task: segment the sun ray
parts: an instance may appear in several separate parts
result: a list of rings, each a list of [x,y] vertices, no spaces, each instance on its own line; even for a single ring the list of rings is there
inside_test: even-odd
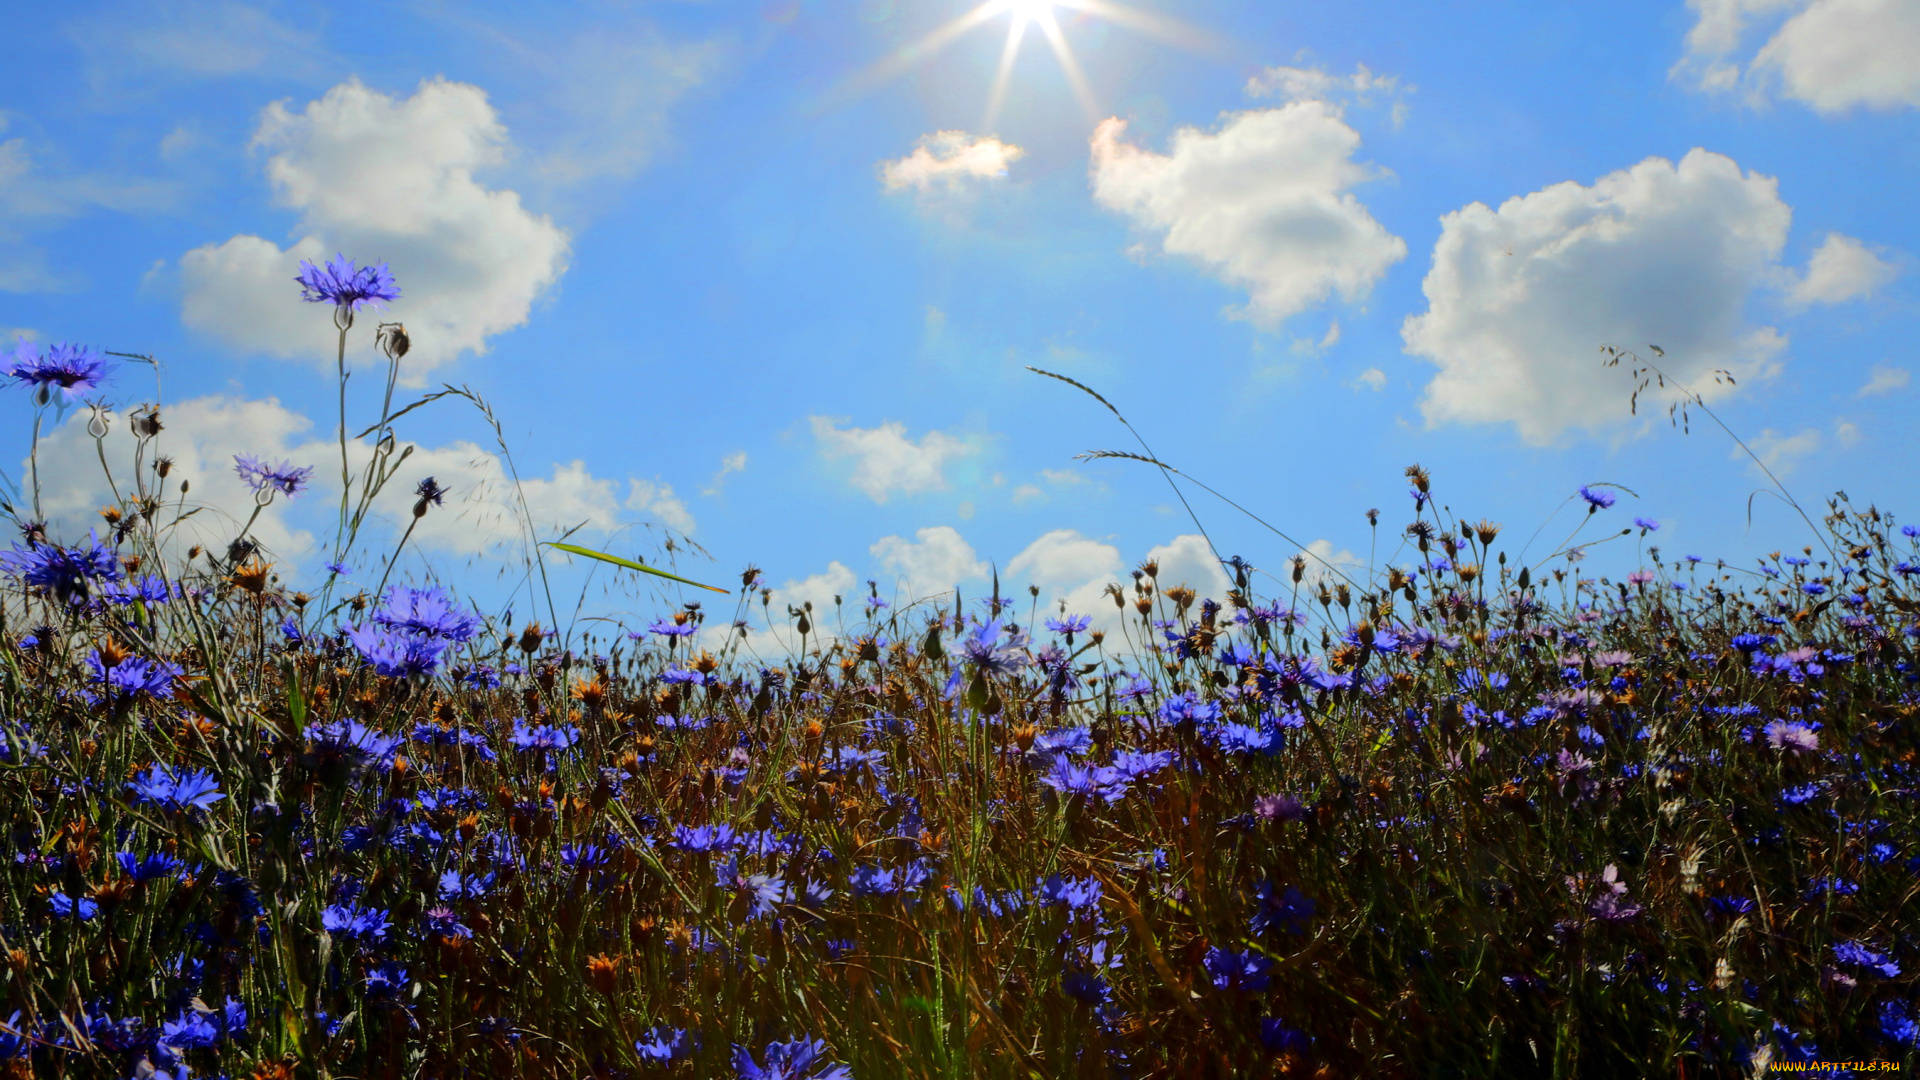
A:
[[[1099,109],[1091,89],[1051,10],[1047,10],[1040,15],[1037,20],[1090,124],[1096,124],[1100,121]]]
[[[995,130],[1000,112],[1004,105],[1014,63],[1031,20],[1016,17],[1011,24],[990,94],[986,113],[981,128],[982,134],[992,134]]]
[[[1216,55],[1230,55],[1232,44],[1215,34],[1200,30],[1172,18],[1127,7],[1112,0],[984,0],[971,9],[844,80],[815,104],[815,111],[838,108],[921,65],[982,24],[1003,14],[1009,17],[1009,28],[989,93],[982,130],[989,133],[997,126],[1010,94],[1013,71],[1029,29],[1039,26],[1075,97],[1091,123],[1099,122],[1099,106],[1088,79],[1072,50],[1055,12],[1062,10],[1083,13],[1191,51]]]

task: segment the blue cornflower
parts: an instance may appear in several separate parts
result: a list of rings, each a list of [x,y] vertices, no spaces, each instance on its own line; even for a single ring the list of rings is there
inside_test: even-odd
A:
[[[1635,517],[1634,524],[1639,528],[1646,532],[1658,531],[1661,526],[1659,520],[1643,517]]]
[[[398,679],[432,675],[437,671],[442,655],[449,643],[444,639],[396,631],[376,626],[355,625],[347,628],[347,638],[368,664],[381,676]]]
[[[393,630],[405,631],[454,642],[469,641],[479,627],[479,619],[461,608],[440,589],[430,586],[425,589],[394,585],[385,596],[383,606],[374,613],[373,622]]]
[[[1002,641],[1002,623],[996,619],[980,625],[977,630],[960,643],[963,656],[983,674],[1005,676],[1015,675],[1021,667],[1020,651],[1026,643],[1025,636],[1017,633],[1008,635]]]
[[[296,467],[286,460],[272,465],[257,457],[249,455],[234,455],[235,471],[254,493],[256,500],[265,503],[277,490],[292,498],[305,489],[314,470],[312,466]]]
[[[1097,914],[1103,891],[1102,883],[1096,878],[1081,879],[1067,878],[1054,873],[1036,884],[1036,897],[1046,904],[1063,907],[1073,914]]]
[[[36,402],[44,405],[50,400],[52,389],[59,388],[66,403],[74,402],[102,385],[109,371],[108,362],[97,352],[83,346],[61,342],[43,351],[22,339],[16,346],[14,358],[6,366],[4,373],[16,381],[36,387]]]
[[[1579,494],[1589,505],[1589,513],[1612,507],[1617,502],[1617,496],[1610,492],[1589,486],[1582,486],[1579,490]]]
[[[145,883],[169,876],[181,868],[183,861],[163,852],[140,858],[128,852],[121,852],[116,855],[116,860],[125,874],[137,883]]]
[[[1261,1019],[1261,1037],[1263,1045],[1270,1051],[1277,1053],[1287,1053],[1304,1056],[1311,1051],[1312,1039],[1306,1032],[1288,1026],[1283,1018],[1275,1017]]]
[[[477,899],[489,894],[496,882],[496,874],[491,871],[479,874],[464,875],[450,870],[442,873],[438,882],[438,896],[443,901],[459,899]]]
[[[417,500],[415,508],[415,517],[423,516],[428,505],[441,506],[447,489],[438,484],[435,477],[429,475],[417,485],[414,491]]]
[[[1251,921],[1252,933],[1262,935],[1273,929],[1282,929],[1296,936],[1305,936],[1317,906],[1314,900],[1290,884],[1283,889],[1270,882],[1262,882],[1256,893],[1258,907]]]
[[[107,667],[98,650],[93,650],[87,659],[94,684],[103,684],[113,696],[123,698],[143,695],[159,698],[171,696],[174,681],[184,673],[179,666],[170,662],[149,660],[141,657],[123,656],[113,667]]]
[[[1827,592],[1827,586],[1817,582],[1812,582],[1801,585],[1802,591],[1808,595],[1813,597],[1817,597]]]
[[[385,263],[374,266],[358,267],[341,253],[321,267],[308,260],[302,260],[300,274],[294,278],[303,288],[303,300],[316,303],[329,303],[353,311],[367,304],[377,304],[398,299],[400,292]]]
[[[1100,792],[1106,782],[1102,775],[1109,770],[1076,764],[1065,753],[1053,756],[1051,768],[1039,777],[1040,783],[1067,797],[1077,796],[1089,798]]]
[[[218,781],[211,772],[203,770],[183,771],[177,774],[164,765],[154,764],[145,776],[135,780],[128,785],[140,803],[156,806],[167,812],[183,812],[190,809],[209,810],[212,804],[226,798],[218,789]]]
[[[82,921],[90,921],[99,914],[99,906],[94,900],[84,897],[70,897],[63,892],[56,891],[48,897],[54,915],[61,918],[76,918]]]
[[[847,1066],[832,1062],[825,1057],[829,1048],[825,1042],[804,1037],[795,1041],[769,1043],[762,1056],[764,1065],[757,1062],[750,1049],[735,1043],[733,1047],[733,1066],[740,1080],[853,1080],[853,1074]]]
[[[244,1002],[228,997],[219,1015],[222,1032],[228,1039],[238,1039],[246,1034],[250,1020],[249,1012]]]
[[[1211,946],[1204,957],[1203,963],[1215,989],[1257,992],[1267,989],[1271,983],[1270,968],[1272,963],[1264,956],[1255,951],[1240,952]]]
[[[1046,620],[1045,625],[1050,631],[1071,637],[1076,634],[1084,632],[1091,627],[1091,617],[1080,615],[1066,615],[1062,618],[1050,618]]]
[[[183,1011],[177,1019],[163,1023],[159,1041],[178,1050],[212,1047],[218,1043],[221,1034],[210,1016],[195,1009],[188,1009]]]
[[[1878,1010],[1878,1019],[1882,1037],[1892,1044],[1912,1046],[1920,1043],[1920,1027],[1905,1004],[1896,1000],[1886,1000],[1881,1003]]]
[[[363,908],[356,904],[328,905],[322,912],[322,929],[342,943],[358,941],[374,944],[383,942],[389,930],[388,912],[381,909]]]
[[[397,995],[408,986],[408,969],[394,961],[385,961],[368,967],[366,974],[366,988],[369,998],[388,998]]]
[[[688,637],[696,633],[700,627],[690,621],[679,621],[664,618],[656,620],[648,626],[649,631],[656,635],[671,637]]]
[[[518,749],[525,751],[558,751],[568,749],[580,740],[581,734],[579,728],[573,725],[554,726],[546,725],[529,725],[523,720],[516,720],[508,741]]]
[[[345,719],[326,724],[310,724],[304,734],[313,744],[316,752],[324,757],[345,759],[353,769],[363,769],[372,766],[389,766],[397,749],[404,741],[403,737],[386,735],[355,720]]]
[[[673,833],[673,845],[687,852],[705,852],[730,851],[741,843],[740,835],[731,825],[719,824],[693,827],[675,826]]]
[[[1890,955],[1877,952],[1857,942],[1847,941],[1833,946],[1834,958],[1842,963],[1876,973],[1886,978],[1895,978],[1900,975],[1901,967]]]
[[[123,579],[123,570],[113,551],[99,542],[97,535],[90,534],[89,546],[70,549],[50,544],[18,546],[0,556],[0,568],[18,577],[29,587],[47,589],[58,601],[69,602],[86,598],[90,581],[113,585]]]
[[[1036,755],[1053,754],[1078,754],[1086,752],[1091,746],[1091,735],[1089,729],[1082,727],[1074,727],[1041,733],[1035,739],[1031,752]]]
[[[139,602],[149,605],[162,605],[170,600],[172,592],[165,580],[155,575],[146,575],[138,581],[112,587],[103,591],[104,598],[117,604],[130,604]]]
[[[654,1064],[664,1064],[689,1058],[702,1046],[698,1032],[661,1026],[654,1029],[643,1039],[635,1043],[635,1051],[643,1062]]]
[[[1064,972],[1062,978],[1062,989],[1067,995],[1090,1005],[1104,1005],[1111,997],[1111,990],[1106,981],[1088,971],[1075,967]]]
[[[774,913],[786,892],[786,885],[781,877],[762,874],[746,874],[739,871],[736,859],[730,859],[716,868],[716,884],[749,901],[748,918],[757,918]]]

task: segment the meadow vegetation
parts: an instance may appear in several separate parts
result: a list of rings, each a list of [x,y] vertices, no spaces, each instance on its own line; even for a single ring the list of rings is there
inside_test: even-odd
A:
[[[1642,543],[1643,565],[1621,580],[1583,576],[1565,544],[1548,563],[1509,559],[1499,526],[1451,514],[1426,471],[1411,467],[1413,518],[1376,574],[1283,559],[1272,576],[1231,558],[1229,594],[1203,598],[1150,563],[1112,587],[1102,612],[1040,609],[1035,596],[847,597],[841,611],[786,612],[788,650],[737,623],[768,594],[748,568],[732,601],[688,601],[612,638],[479,614],[455,582],[356,584],[340,573],[384,468],[378,457],[344,485],[335,563],[311,594],[291,590],[242,530],[228,548],[179,550],[182,480],[152,448],[164,425],[157,406],[112,419],[134,462],[94,536],[54,536],[21,504],[0,607],[0,1075],[60,1077],[950,1077],[1721,1076],[1809,1059],[1915,1061],[1920,691],[1920,530],[1837,495],[1806,540],[1747,566],[1662,554],[1652,520],[1625,527],[1606,487],[1581,492],[1582,528]],[[99,389],[98,355],[26,346],[11,372],[44,409]],[[302,279],[348,334],[358,307],[394,293],[391,279],[340,262]],[[241,459],[264,513],[308,484],[302,468]],[[431,480],[416,492],[415,516],[446,511]]]

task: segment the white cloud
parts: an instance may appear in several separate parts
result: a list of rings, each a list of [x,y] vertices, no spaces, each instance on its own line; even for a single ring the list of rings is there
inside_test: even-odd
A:
[[[1863,436],[1858,424],[1843,419],[1836,421],[1835,434],[1835,439],[1841,447],[1850,449],[1858,444]]]
[[[1857,392],[1857,397],[1867,397],[1883,395],[1905,388],[1909,384],[1911,376],[1907,369],[1884,364],[1877,364],[1872,371],[1869,379]]]
[[[1011,498],[1016,505],[1021,505],[1044,498],[1046,494],[1039,486],[1029,483],[1020,485],[1014,489]]]
[[[951,525],[919,529],[913,542],[898,536],[887,536],[871,546],[870,552],[881,571],[902,584],[911,600],[951,591],[957,584],[986,577],[990,567],[977,556],[973,547]]]
[[[1296,557],[1305,558],[1303,585],[1316,588],[1323,581],[1331,583],[1339,580],[1342,574],[1351,579],[1356,576],[1355,571],[1365,570],[1366,561],[1348,549],[1336,549],[1332,541],[1322,538],[1309,543]],[[1280,576],[1289,581],[1292,570],[1290,561]]]
[[[1365,388],[1377,392],[1383,390],[1387,382],[1387,377],[1383,371],[1376,367],[1371,367],[1358,374],[1350,385],[1355,389]]]
[[[949,462],[976,453],[978,448],[968,441],[939,432],[929,432],[916,442],[908,437],[903,423],[889,421],[870,429],[849,428],[842,430],[834,419],[816,415],[809,420],[822,454],[831,461],[850,457],[855,463],[849,482],[878,503],[884,504],[895,495],[911,495],[946,489],[949,485],[944,470]]]
[[[1858,107],[1885,109],[1920,106],[1920,24],[1920,4],[1910,0],[1688,0],[1699,19],[1687,38],[1687,51],[1672,73],[1712,92],[1742,91],[1757,103],[1773,92],[1831,115]],[[1746,51],[1756,20],[1771,26],[1780,15],[1788,15],[1749,56]]]
[[[1277,97],[1284,101],[1334,101],[1349,97],[1364,105],[1376,96],[1394,97],[1413,89],[1403,86],[1398,77],[1373,73],[1361,63],[1351,76],[1334,75],[1321,68],[1304,68],[1285,66],[1270,67],[1250,78],[1244,89],[1249,97]]]
[[[993,136],[977,137],[958,130],[944,130],[920,137],[914,151],[905,157],[881,163],[881,176],[887,191],[892,192],[910,188],[923,194],[935,191],[954,192],[969,190],[980,183],[1007,176],[1009,165],[1026,153],[1021,147],[1003,142]]]
[[[624,505],[627,509],[651,514],[669,527],[683,534],[691,534],[697,525],[683,501],[676,497],[671,485],[636,478],[629,481],[629,493]]]
[[[728,477],[745,469],[748,459],[747,453],[743,450],[728,455],[722,459],[721,467],[714,475],[701,493],[710,496],[716,496],[720,494]]]
[[[1118,581],[1125,578],[1120,551],[1115,546],[1085,537],[1071,528],[1048,532],[1035,540],[1008,563],[1003,578],[1005,582],[1040,585],[1043,590],[1056,592],[1080,586],[1094,579]]]
[[[90,58],[90,71],[96,82],[116,82],[132,75],[160,72],[205,78],[265,74],[281,78],[310,74],[328,60],[315,33],[277,18],[263,5],[224,0],[165,0],[159,3],[123,4],[110,11],[74,23],[71,36]]]
[[[50,170],[43,168],[25,138],[17,137],[0,142],[0,291],[19,292],[58,291],[74,288],[78,284],[72,276],[50,265],[46,253],[29,239],[33,232],[95,209],[135,212],[152,211],[169,205],[175,193],[171,185],[142,178],[94,174],[56,167]],[[0,112],[0,134],[9,128],[5,115]]]
[[[1504,202],[1497,211],[1477,202],[1445,216],[1424,289],[1430,308],[1402,325],[1407,350],[1439,365],[1421,405],[1428,422],[1512,422],[1529,442],[1548,443],[1570,429],[1599,427],[1628,416],[1630,387],[1622,370],[1603,368],[1598,350],[1605,343],[1643,350],[1650,344],[1664,348],[1666,372],[1711,399],[1727,389],[1702,377],[1713,368],[1748,375],[1761,371],[1786,342],[1771,327],[1749,328],[1743,315],[1750,292],[1775,277],[1791,214],[1771,178],[1745,173],[1727,157],[1695,149],[1677,165],[1657,157],[1601,178],[1591,188],[1570,181]]]
[[[331,360],[335,337],[325,312],[303,302],[292,280],[302,259],[320,260],[341,251],[360,262],[389,262],[403,294],[384,317],[406,322],[414,344],[402,368],[404,380],[417,385],[428,371],[467,351],[484,352],[488,338],[524,324],[534,301],[558,280],[567,265],[568,236],[549,219],[524,209],[516,192],[486,188],[474,173],[506,161],[508,136],[479,88],[437,79],[424,82],[412,97],[400,101],[349,80],[297,113],[278,103],[265,110],[254,143],[271,152],[266,169],[278,201],[301,212],[298,241],[284,250],[260,236],[242,235],[188,252],[181,260],[184,322],[239,347],[275,356]]]
[[[1792,436],[1784,436],[1772,429],[1766,429],[1746,441],[1753,452],[1772,473],[1783,476],[1789,473],[1800,459],[1818,450],[1823,443],[1819,432],[1812,428],[1807,428]],[[1730,456],[1736,460],[1747,459],[1747,452],[1736,446]]]
[[[857,619],[863,615],[860,581],[851,569],[833,560],[824,572],[798,580],[789,579],[784,586],[772,588],[770,602],[762,609],[771,625],[748,636],[749,646],[764,654],[768,638],[779,650],[797,650],[801,638],[789,629],[797,620],[789,615],[789,609],[804,610],[811,603],[809,645],[816,645],[839,636],[835,597],[839,597],[844,605],[851,604],[853,609],[840,608],[837,613]]]
[[[1790,304],[1801,306],[1817,303],[1831,305],[1866,296],[1893,280],[1897,273],[1895,267],[1867,249],[1860,241],[1837,233],[1829,233],[1810,259],[1806,273],[1789,288],[1787,297]]]
[[[1092,183],[1096,202],[1125,215],[1139,228],[1156,236],[1164,253],[1191,258],[1225,282],[1250,290],[1244,316],[1269,328],[1338,294],[1349,303],[1364,298],[1390,265],[1405,257],[1405,243],[1381,226],[1348,189],[1375,176],[1375,171],[1351,160],[1361,140],[1333,106],[1321,101],[1298,101],[1281,107],[1230,114],[1216,133],[1183,127],[1174,135],[1170,154],[1158,154],[1125,141],[1126,124],[1117,118],[1102,122],[1092,138]]]

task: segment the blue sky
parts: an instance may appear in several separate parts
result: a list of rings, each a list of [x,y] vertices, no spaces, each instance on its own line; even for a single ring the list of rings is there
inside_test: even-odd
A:
[[[1505,522],[1514,552],[1556,511],[1527,558],[1551,556],[1578,516],[1565,500],[1587,482],[1631,489],[1586,535],[1655,517],[1664,553],[1736,558],[1811,541],[1750,461],[1708,423],[1672,431],[1659,401],[1630,418],[1626,376],[1600,367],[1599,345],[1662,346],[1668,368],[1697,387],[1812,511],[1836,488],[1898,512],[1913,507],[1915,178],[1920,0],[1704,0],[1610,5],[1181,3],[1000,5],[944,36],[974,5],[931,1],[304,5],[197,2],[47,5],[15,13],[0,101],[0,332],[159,356],[169,452],[209,506],[194,524],[216,541],[247,508],[230,457],[247,452],[317,466],[315,491],[269,509],[255,531],[296,578],[324,562],[339,474],[330,325],[289,279],[302,256],[388,261],[404,296],[350,337],[350,423],[371,424],[378,402],[372,323],[403,320],[414,338],[399,397],[464,384],[494,405],[541,532],[658,559],[662,528],[690,535],[714,560],[681,556],[682,572],[726,585],[752,561],[789,602],[864,593],[871,578],[891,597],[1001,578],[1082,608],[1150,552],[1202,588],[1218,582],[1193,524],[1151,468],[1073,455],[1134,444],[1103,408],[1027,365],[1083,379],[1111,398],[1162,456],[1284,529],[1282,540],[1201,492],[1187,493],[1217,548],[1279,574],[1303,544],[1330,559],[1412,562],[1397,539],[1412,510],[1400,469],[1418,460],[1456,514]],[[491,431],[473,409],[445,400],[402,421],[411,455],[378,510],[403,525],[414,481],[431,472],[454,494],[415,531],[404,573],[442,572],[498,604],[515,586],[516,529]],[[45,510],[71,536],[109,496],[77,413],[67,414],[41,446]],[[107,397],[122,411],[155,397],[152,372],[125,364]],[[33,411],[19,391],[2,402],[16,445],[6,473],[19,482]],[[1622,569],[1641,559],[1638,537],[1594,549],[1581,571]],[[587,606],[622,616],[652,603],[600,591]],[[1010,27],[1028,26],[991,109]],[[355,571],[377,577],[388,534]],[[123,422],[107,449],[131,453]]]

